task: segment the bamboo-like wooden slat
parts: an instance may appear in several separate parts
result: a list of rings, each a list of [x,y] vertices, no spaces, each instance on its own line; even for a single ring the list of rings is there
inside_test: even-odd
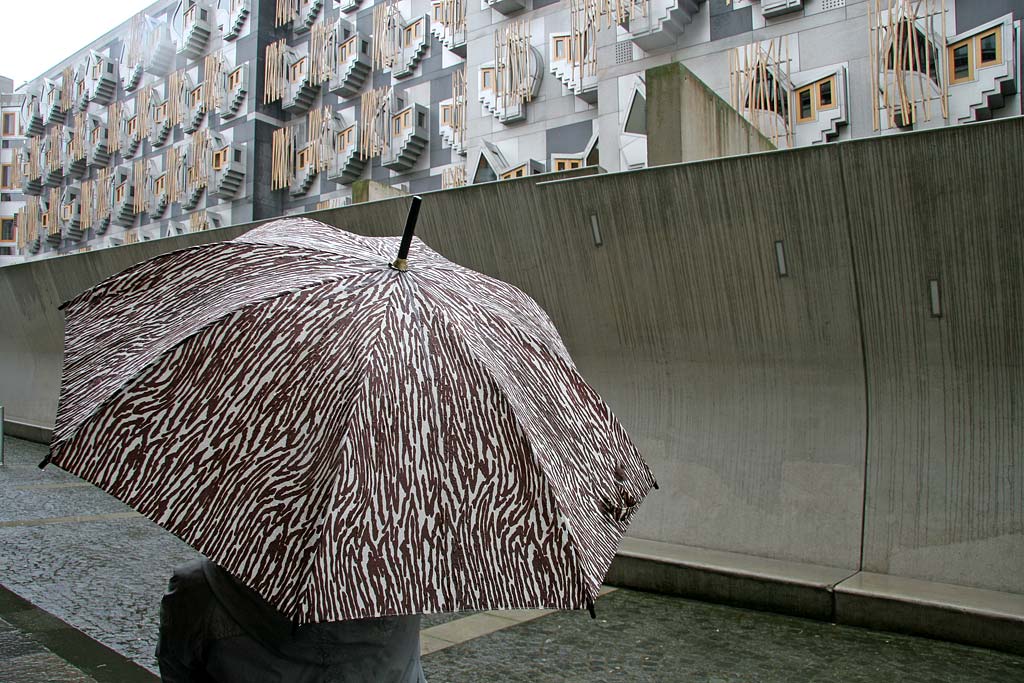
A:
[[[209,216],[205,210],[200,210],[189,213],[189,232],[197,232],[207,230],[209,227]]]
[[[173,146],[167,149],[165,170],[166,174],[166,190],[168,203],[173,203],[180,202],[182,195],[184,186],[182,181],[183,167],[182,159],[179,148]]]
[[[287,42],[283,39],[267,45],[265,52],[265,74],[263,103],[268,104],[281,99],[285,90],[285,57],[287,49]]]
[[[494,32],[494,52],[496,96],[501,99],[503,109],[508,109],[511,105],[531,102],[533,97],[533,75],[530,67],[531,57],[531,38],[530,25],[527,20],[510,22]]]
[[[87,133],[87,115],[82,111],[74,116],[73,121],[74,126],[67,150],[69,160],[72,162],[78,161],[84,158],[86,153],[85,141]]]
[[[281,27],[291,22],[298,16],[299,8],[299,0],[276,0],[275,11],[275,27]]]
[[[19,242],[20,248],[24,249],[30,242],[34,242],[38,237],[39,228],[41,224],[41,198],[36,196],[26,196],[24,206],[16,212],[16,225],[18,226],[19,240],[24,240]]]
[[[95,221],[94,210],[94,181],[90,179],[88,180],[83,180],[80,187],[79,199],[80,203],[80,214],[82,223],[87,227],[92,227]]]
[[[465,65],[463,68],[452,72],[452,89],[453,97],[451,125],[455,145],[464,150],[466,140],[467,90],[467,75]]]
[[[442,189],[448,189],[463,186],[467,184],[467,175],[465,166],[461,165],[452,165],[443,169],[442,174]]]
[[[335,27],[320,21],[311,26],[308,58],[309,62],[309,71],[308,78],[311,85],[318,85],[327,81],[330,77],[336,62],[336,53],[335,49],[336,39]]]
[[[59,222],[60,210],[60,188],[50,188],[48,195],[48,200],[46,209],[47,225],[47,235],[60,235],[61,231]]]
[[[333,133],[331,126],[332,113],[329,107],[311,109],[307,115],[307,139],[310,149],[309,166],[318,173],[328,168],[334,152],[333,141]]]
[[[124,66],[131,68],[142,63],[144,55],[144,44],[146,24],[144,15],[140,13],[133,16],[131,28],[126,47],[125,60]]]
[[[361,158],[366,159],[380,155],[390,142],[391,130],[391,111],[392,89],[388,87],[382,87],[366,92],[361,95],[360,131],[359,138]]]
[[[121,123],[122,103],[118,102],[113,102],[107,108],[107,137],[106,148],[111,155],[120,150],[120,139],[119,132]]]
[[[208,129],[200,129],[190,136],[188,151],[188,169],[186,175],[187,191],[195,191],[207,187],[210,174],[212,141]]]
[[[59,124],[52,127],[47,133],[47,141],[44,164],[45,170],[50,173],[60,170],[62,167],[62,150],[64,134],[64,126]]]
[[[62,79],[60,105],[61,112],[66,113],[72,109],[74,92],[74,69],[70,66],[66,66],[62,72]]]
[[[466,27],[466,4],[465,0],[440,0],[439,5],[440,22],[443,26],[444,37],[454,38],[456,34],[465,31]]]
[[[135,160],[133,167],[133,210],[135,214],[140,214],[149,209],[148,203],[149,195],[148,191],[149,173],[148,163],[144,160]]]
[[[168,75],[166,83],[167,105],[167,118],[168,122],[171,127],[181,125],[184,121],[186,110],[186,99],[188,95],[186,92],[186,81],[184,70],[177,70]]]
[[[148,134],[150,117],[150,102],[152,95],[152,87],[143,87],[138,93],[136,97],[136,106],[135,110],[136,120],[136,124],[133,137],[137,140],[141,140]]]
[[[383,0],[373,7],[372,42],[372,60],[374,69],[389,69],[393,67],[401,50],[402,31],[401,20],[397,5],[397,0]]]
[[[790,104],[791,93],[789,89],[791,60],[788,35],[762,42],[754,42],[731,51],[730,58],[730,85],[731,103],[735,110],[746,118],[777,146],[783,141],[791,147],[793,143],[793,108]],[[766,121],[763,113],[769,113]]]
[[[98,169],[94,190],[94,217],[93,224],[98,223],[102,217],[109,215],[111,207],[110,203],[113,186],[113,176],[112,169],[107,168]]]
[[[946,0],[868,0],[869,56],[871,63],[871,85],[876,101],[873,110],[873,123],[875,132],[881,130],[884,111],[888,128],[916,123],[921,115],[926,122],[932,119],[932,104],[937,94],[943,117],[948,117],[948,76],[934,71],[943,61],[940,56],[947,53],[947,13]],[[936,16],[941,28],[936,29]]]
[[[294,178],[295,152],[295,130],[293,126],[285,126],[274,131],[272,138],[272,171],[271,186],[272,190],[288,188],[291,184]]]
[[[221,51],[205,56],[203,74],[204,81],[203,94],[204,109],[208,112],[213,112],[219,109],[223,100],[223,80],[225,76],[225,59]]]
[[[586,76],[597,76],[597,31],[601,25],[599,14],[598,0],[570,0],[570,41],[569,60],[573,70],[574,77],[581,81]],[[602,5],[609,5],[608,0],[600,0]]]

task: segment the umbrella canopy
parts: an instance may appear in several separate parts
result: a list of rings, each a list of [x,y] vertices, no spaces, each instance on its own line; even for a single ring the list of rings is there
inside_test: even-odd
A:
[[[67,303],[63,378],[50,460],[110,492],[230,571],[285,614],[301,623],[469,609],[582,608],[592,604],[627,524],[655,481],[610,409],[577,372],[554,327],[540,306],[518,289],[448,261],[413,239],[406,272],[388,266],[399,248],[398,238],[367,238],[308,219],[284,219],[265,224],[232,241],[197,246],[162,255],[117,274]]]

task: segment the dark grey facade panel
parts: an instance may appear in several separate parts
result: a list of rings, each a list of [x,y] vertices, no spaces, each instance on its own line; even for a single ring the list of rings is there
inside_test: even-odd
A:
[[[710,18],[710,34],[713,41],[752,31],[753,26],[752,15],[752,7],[749,6],[741,9],[718,14],[713,14]]]
[[[433,175],[422,178],[412,179],[409,184],[409,189],[411,193],[419,193],[440,190],[442,185],[442,177],[439,175]]]
[[[554,128],[549,128],[546,133],[547,154],[569,154],[583,152],[593,133],[593,122],[589,120]]]

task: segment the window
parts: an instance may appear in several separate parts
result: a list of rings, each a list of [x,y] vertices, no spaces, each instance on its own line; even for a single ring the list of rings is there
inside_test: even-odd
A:
[[[127,183],[128,182],[124,182],[117,186],[115,191],[114,198],[115,203],[120,203],[124,201],[126,195]]]
[[[582,167],[582,159],[564,158],[555,158],[554,163],[555,171],[562,171],[578,169]]]
[[[17,129],[16,114],[13,112],[4,112],[2,116],[3,120],[2,127],[2,134],[5,136],[13,136],[17,135]]]
[[[830,77],[818,82],[817,87],[817,109],[820,111],[834,108],[838,105],[835,100],[836,80],[835,76]]]
[[[14,189],[14,165],[11,163],[6,163],[4,164],[0,164],[0,188],[7,189]]]
[[[519,178],[526,176],[526,166],[524,163],[523,165],[507,171],[501,174],[501,178],[502,180],[506,179]]]
[[[493,68],[486,68],[481,70],[481,90],[488,91],[494,91],[494,85],[495,69]]]
[[[195,20],[195,14],[196,8],[193,4],[184,14],[184,26],[187,28],[193,24]]]
[[[84,80],[76,81],[76,94],[79,99],[83,98],[85,94],[85,84]]]
[[[442,22],[442,9],[440,3],[435,3],[432,5],[433,11],[433,20],[437,22]]]
[[[364,40],[360,42],[361,48],[361,52],[364,54],[368,54],[368,42]]]
[[[197,107],[202,100],[202,84],[193,89],[190,95],[190,102],[192,107]]]
[[[1001,26],[977,36],[978,48],[978,58],[977,62],[979,67],[991,66],[1002,62],[1001,40],[1002,32]]]
[[[292,83],[297,82],[303,79],[306,65],[306,57],[302,57],[291,65],[289,72],[289,78]]]
[[[350,127],[336,134],[336,151],[341,152],[353,145],[355,126],[350,126]]]
[[[102,133],[100,126],[94,125],[90,132],[90,140],[93,145],[97,144],[100,139],[101,131]]]
[[[806,87],[797,91],[796,95],[797,103],[797,121],[801,123],[814,120],[815,114],[812,87]]]
[[[166,193],[166,173],[157,177],[154,182],[154,194],[159,197]]]
[[[155,107],[154,112],[154,120],[159,123],[164,122],[167,118],[167,113],[168,107],[167,102],[163,102]]]
[[[355,56],[356,42],[355,36],[354,36],[340,45],[339,50],[339,62],[345,62],[350,57]]]
[[[309,162],[309,147],[302,149],[297,155],[296,160],[296,165],[298,169],[305,169]]]
[[[418,30],[419,23],[417,23],[407,27],[404,31],[404,46],[409,47],[413,45],[418,35]]]
[[[239,88],[242,82],[243,74],[243,67],[238,67],[228,75],[228,90],[233,91],[238,88]]]
[[[15,222],[13,218],[0,218],[0,241],[7,242],[12,242],[16,240],[15,233],[14,235]]]
[[[129,136],[135,138],[137,131],[137,116],[132,116],[134,117],[129,118],[126,125],[126,129]]]
[[[71,203],[67,203],[62,205],[61,210],[61,214],[62,220],[66,222],[71,220],[73,213],[73,207]]]
[[[971,46],[973,40],[969,39],[961,42],[949,47],[949,79],[951,83],[958,83],[973,80],[974,76],[973,69],[974,71]]]
[[[91,72],[93,80],[98,80],[102,74],[102,62],[99,60],[95,60],[93,63]]]
[[[229,158],[229,148],[226,147],[215,152],[213,156],[213,169],[216,171],[220,171],[228,164]]]
[[[451,126],[452,120],[452,105],[441,105],[441,124],[445,126]]]
[[[554,60],[563,60],[568,59],[570,50],[570,37],[556,37],[554,40]]]
[[[49,211],[42,213],[41,218],[41,226],[44,230],[48,230],[49,224]]]

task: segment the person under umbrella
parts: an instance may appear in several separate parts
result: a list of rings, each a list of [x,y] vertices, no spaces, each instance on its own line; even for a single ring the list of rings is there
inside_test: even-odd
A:
[[[166,253],[115,275],[67,303],[64,372],[50,459],[59,466],[97,484],[196,548],[301,630],[302,625],[467,610],[590,609],[627,525],[655,480],[608,407],[580,375],[547,315],[521,290],[448,261],[411,236],[419,201],[415,200],[403,239],[361,237],[309,219],[274,220],[233,240]]]

